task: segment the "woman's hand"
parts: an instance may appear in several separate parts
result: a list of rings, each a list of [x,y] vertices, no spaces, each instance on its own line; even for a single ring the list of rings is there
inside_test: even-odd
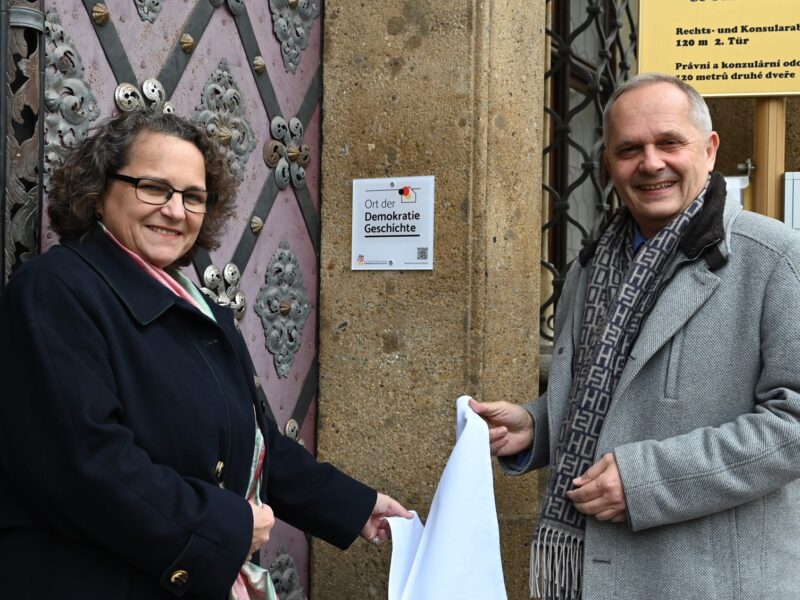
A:
[[[272,509],[267,505],[258,506],[250,500],[249,502],[253,515],[253,536],[250,550],[250,554],[254,553],[269,540],[271,530],[275,524],[275,518]]]
[[[530,413],[521,406],[504,401],[480,403],[471,398],[469,404],[473,411],[484,419],[489,425],[490,454],[498,456],[511,456],[532,447],[534,436],[534,420]]]
[[[360,535],[367,540],[378,545],[390,538],[391,531],[388,523],[385,518],[392,516],[399,516],[410,519],[414,516],[394,499],[379,492],[371,515],[362,529]]]

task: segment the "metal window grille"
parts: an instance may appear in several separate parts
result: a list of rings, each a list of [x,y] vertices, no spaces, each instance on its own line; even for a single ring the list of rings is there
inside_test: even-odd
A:
[[[545,75],[545,130],[549,136],[544,152],[542,251],[542,301],[540,309],[540,332],[545,341],[553,340],[553,316],[569,265],[581,249],[595,238],[606,222],[615,203],[612,189],[602,165],[602,108],[614,89],[636,72],[638,4],[635,0],[548,0],[548,26],[546,30],[550,63]]]

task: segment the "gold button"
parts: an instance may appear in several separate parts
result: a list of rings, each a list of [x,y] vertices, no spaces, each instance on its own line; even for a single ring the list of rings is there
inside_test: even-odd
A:
[[[224,468],[224,462],[222,461],[218,461],[215,467],[215,475],[218,481],[221,481],[222,479]]]
[[[172,573],[170,579],[171,583],[175,585],[181,586],[185,585],[188,581],[188,572],[184,570],[177,570]]]

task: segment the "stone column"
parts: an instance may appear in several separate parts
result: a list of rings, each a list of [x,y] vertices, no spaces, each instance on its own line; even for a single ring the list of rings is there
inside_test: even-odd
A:
[[[318,455],[427,516],[434,490],[454,443],[455,399],[464,392],[483,400],[525,401],[537,394],[544,27],[544,3],[525,0],[487,0],[432,2],[420,0],[325,1],[322,187],[322,241],[320,305],[320,385]],[[432,175],[436,177],[435,267],[433,271],[350,271],[352,178]],[[374,548],[360,541],[344,554],[317,540],[312,549],[312,600],[386,598],[391,547]],[[538,476],[512,479],[497,474],[495,488],[509,599],[526,599],[530,541],[538,505]]]

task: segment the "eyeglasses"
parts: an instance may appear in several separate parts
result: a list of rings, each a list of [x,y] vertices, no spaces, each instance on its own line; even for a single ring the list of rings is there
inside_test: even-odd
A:
[[[197,214],[205,214],[209,205],[213,205],[215,197],[206,190],[180,190],[162,181],[146,178],[138,178],[116,173],[110,172],[106,175],[112,179],[134,185],[136,197],[142,202],[153,205],[163,205],[170,201],[175,192],[180,193],[185,210]]]

